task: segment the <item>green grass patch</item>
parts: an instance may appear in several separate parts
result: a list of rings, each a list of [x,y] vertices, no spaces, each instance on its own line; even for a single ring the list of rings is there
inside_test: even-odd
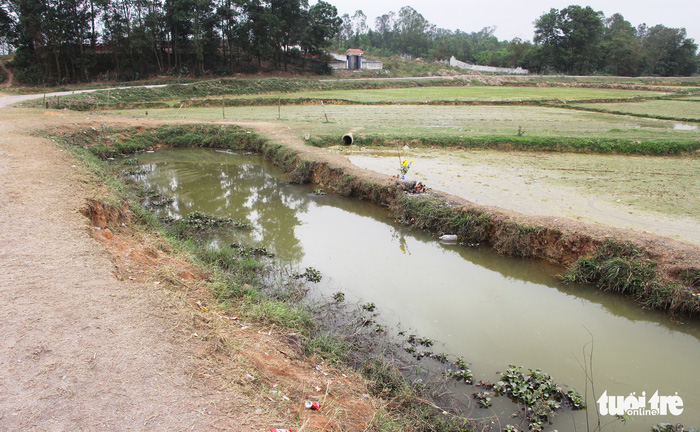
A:
[[[318,355],[328,361],[332,365],[345,363],[348,353],[351,348],[347,340],[331,332],[320,332],[314,336],[305,339],[302,343],[302,350],[307,356]]]
[[[141,128],[119,129],[107,128],[82,131],[66,137],[71,143],[87,147],[95,155],[103,159],[118,157],[153,148],[157,146],[180,147],[195,147],[233,149],[253,151],[260,151],[268,141],[251,132],[236,126],[184,125],[174,125],[145,130]]]
[[[628,103],[606,103],[584,104],[576,104],[573,106],[587,109],[619,114],[661,119],[674,120],[686,122],[700,122],[700,102],[692,100],[659,100]]]
[[[427,101],[484,101],[555,100],[620,99],[658,97],[677,92],[674,88],[663,89],[655,88],[651,89],[637,88],[632,89],[572,87],[564,86],[555,80],[549,81],[549,86],[536,88],[536,81],[520,81],[498,86],[486,86],[478,79],[460,77],[447,80],[438,78],[385,80],[377,79],[344,79],[330,80],[275,78],[224,78],[169,85],[156,88],[134,87],[99,91],[94,93],[65,96],[55,108],[67,108],[75,110],[176,107],[185,101],[213,97],[238,98],[265,95],[269,104],[280,98],[307,99],[340,99],[358,102],[384,102],[419,103]],[[40,107],[42,102],[36,101],[33,105]]]
[[[471,243],[478,243],[485,240],[489,223],[489,216],[484,213],[472,212],[457,208],[445,199],[429,195],[404,195],[397,201],[395,212],[401,221],[417,228],[440,234],[452,234],[457,235],[460,241]]]
[[[684,269],[679,272],[679,277],[681,281],[689,286],[694,287],[692,288],[700,289],[700,269]]]
[[[388,103],[392,102],[407,103],[423,103],[433,101],[509,101],[513,102],[522,101],[558,100],[611,99],[649,97],[665,95],[669,93],[629,90],[568,87],[547,87],[543,88],[531,87],[476,86],[431,86],[433,87],[327,90],[323,91],[310,91],[287,93],[275,93],[266,95],[266,103],[275,104],[278,99],[334,100],[341,100],[359,103]],[[246,99],[256,98],[252,95],[239,96]]]
[[[243,79],[224,78],[185,84],[178,84],[155,88],[132,88],[100,91],[86,94],[71,95],[62,98],[62,104],[56,107],[78,110],[87,110],[112,108],[145,107],[144,103],[159,103],[168,102],[168,105],[179,106],[179,101],[216,96],[230,96],[294,93],[309,91],[392,88],[407,88],[431,86],[459,86],[472,84],[471,80],[458,79],[454,80],[403,80],[393,81],[341,80],[293,79],[281,78]],[[34,106],[41,107],[41,102],[33,102]]]
[[[696,149],[700,136],[696,130],[673,130],[678,122],[629,117],[544,106],[473,106],[367,105],[303,105],[299,106],[271,106],[229,107],[225,109],[227,119],[233,118],[237,121],[257,121],[274,122],[300,138],[307,135],[324,144],[340,144],[342,135],[352,130],[358,143],[367,145],[373,141],[400,139],[408,141],[412,139],[421,140],[432,145],[469,145],[474,146],[512,143],[522,148],[563,149],[567,151],[588,151],[591,147],[601,152],[623,152],[643,154],[675,154]],[[222,120],[222,107],[149,110],[148,117],[163,118],[184,118],[196,121],[211,121]],[[118,113],[130,116],[146,114],[138,111],[122,111]]]
[[[656,262],[644,256],[643,251],[638,247],[632,244],[608,239],[600,245],[595,253],[589,256],[579,258],[567,271],[562,278],[566,283],[577,283],[594,285],[600,289],[622,293],[633,297],[648,307],[692,315],[696,315],[700,310],[700,300],[694,294],[692,290],[676,282],[664,282],[658,277]]]
[[[425,403],[425,399],[430,398],[426,388],[420,385],[412,385],[408,383],[396,364],[380,358],[373,358],[363,364],[360,371],[371,382],[369,389],[373,395],[390,401],[388,405],[389,411],[380,414],[372,423],[375,430],[388,431],[414,430],[429,432],[469,432],[480,430],[479,422],[446,413],[434,404]]]
[[[621,154],[652,155],[657,156],[691,154],[700,150],[700,140],[686,140],[682,139],[670,140],[656,139],[600,138],[562,137],[498,136],[477,136],[424,138],[380,137],[364,135],[355,137],[355,145],[366,147],[393,147],[407,145],[414,147],[451,147],[477,149],[513,150],[526,151]],[[320,147],[338,145],[339,141],[336,136],[315,138],[310,140],[311,144]]]

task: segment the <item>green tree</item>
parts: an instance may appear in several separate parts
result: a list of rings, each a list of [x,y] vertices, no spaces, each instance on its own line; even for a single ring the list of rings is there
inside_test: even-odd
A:
[[[515,38],[507,43],[506,52],[507,52],[505,66],[512,68],[522,67],[526,68],[525,62],[528,55],[533,49],[533,44],[528,41],[524,41],[519,38]]]
[[[3,1],[0,5],[0,54],[4,54],[8,49],[10,43],[13,38],[15,22],[9,11],[9,4]]]
[[[244,49],[258,60],[258,66],[262,66],[262,61],[272,61],[276,52],[273,35],[270,33],[269,29],[276,24],[276,19],[269,9],[260,0],[248,0],[244,5],[244,12],[247,18],[243,25],[240,28],[240,38]]]
[[[548,13],[544,14],[535,21],[535,42],[543,47],[542,54],[544,63],[554,69],[563,72],[577,74],[588,74],[594,72],[597,66],[600,53],[600,45],[604,28],[601,12],[596,12],[590,7],[583,8],[577,5],[573,5],[561,10],[552,8]]]
[[[614,75],[623,76],[631,76],[638,75],[641,62],[641,45],[637,37],[637,32],[634,26],[630,22],[626,21],[621,14],[616,14],[605,20],[605,27],[602,39],[601,46],[602,59],[601,64],[601,69],[606,72]]]
[[[357,10],[350,19],[350,23],[352,30],[352,37],[350,40],[353,47],[359,47],[361,44],[361,40],[362,36],[367,34],[369,28],[366,22],[367,18],[366,14],[361,10]]]
[[[394,30],[396,26],[396,15],[394,12],[390,12],[375,19],[375,36],[373,45],[383,49],[391,49],[395,35]]]
[[[305,26],[306,11],[308,8],[308,0],[270,0],[269,6],[271,13],[274,18],[270,30],[273,36],[273,42],[276,55],[276,63],[278,66],[283,65],[284,69],[287,70],[287,64],[291,47],[300,43]]]
[[[426,56],[429,49],[429,42],[427,33],[431,26],[430,24],[423,16],[410,6],[405,6],[400,9],[397,20],[396,18],[394,29],[396,34],[395,41],[395,46],[398,52],[418,57]]]
[[[216,9],[217,25],[222,37],[222,58],[225,59],[225,67],[230,72],[234,72],[235,54],[238,41],[237,34],[238,20],[242,13],[242,9],[238,1],[228,0],[222,0],[218,5]]]
[[[644,73],[649,75],[672,76],[689,76],[695,73],[698,69],[697,56],[698,46],[693,40],[686,37],[686,30],[682,28],[669,28],[662,25],[657,25],[648,29],[641,25],[639,31],[644,54]]]
[[[308,10],[308,24],[302,40],[302,47],[305,52],[312,55],[317,55],[322,54],[324,48],[328,46],[333,37],[340,31],[342,20],[338,17],[336,7],[324,1],[320,1]]]
[[[35,0],[11,0],[8,4],[11,12],[17,18],[11,43],[18,49],[14,64],[18,71],[17,76],[18,80],[30,83],[54,83],[74,81],[83,77],[89,65],[89,60],[84,50],[84,43],[90,39],[90,21],[89,4],[81,0],[68,0],[64,1],[54,0],[45,1]]]

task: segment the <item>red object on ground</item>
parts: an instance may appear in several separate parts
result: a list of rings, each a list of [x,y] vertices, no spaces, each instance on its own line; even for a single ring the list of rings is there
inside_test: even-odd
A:
[[[308,409],[318,410],[320,409],[320,405],[319,402],[315,401],[306,401],[305,403],[305,407]]]

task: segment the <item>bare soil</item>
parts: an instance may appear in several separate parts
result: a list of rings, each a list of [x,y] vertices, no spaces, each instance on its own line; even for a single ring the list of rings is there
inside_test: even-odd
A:
[[[700,199],[697,195],[695,174],[700,168],[700,157],[675,158],[548,153],[508,152],[486,150],[404,149],[403,157],[416,160],[407,178],[419,180],[435,189],[450,193],[477,204],[512,210],[530,216],[547,216],[570,219],[605,226],[628,229],[671,238],[700,246]],[[398,165],[396,149],[377,151],[334,149],[347,155],[354,164],[390,176],[396,174]]]
[[[131,228],[126,210],[103,205],[97,198],[100,194],[99,184],[64,151],[48,139],[33,135],[31,131],[98,126],[109,119],[91,120],[89,114],[7,108],[0,111],[0,268],[4,269],[0,284],[0,334],[0,430],[62,431],[67,430],[216,430],[261,431],[274,427],[301,430],[364,430],[379,403],[365,396],[367,389],[360,376],[326,367],[320,360],[302,358],[295,338],[282,329],[241,322],[216,307],[205,284],[206,274],[175,255],[164,241]],[[309,411],[302,407],[306,399],[321,401],[322,411]]]

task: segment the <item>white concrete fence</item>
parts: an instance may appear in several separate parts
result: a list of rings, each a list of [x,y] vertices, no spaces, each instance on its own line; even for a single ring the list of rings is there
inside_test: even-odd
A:
[[[475,65],[462,62],[458,60],[452,55],[449,62],[449,66],[456,67],[467,70],[471,70],[481,72],[495,73],[510,74],[527,74],[530,72],[528,70],[519,67],[515,69],[511,68],[503,68],[487,66]]]

